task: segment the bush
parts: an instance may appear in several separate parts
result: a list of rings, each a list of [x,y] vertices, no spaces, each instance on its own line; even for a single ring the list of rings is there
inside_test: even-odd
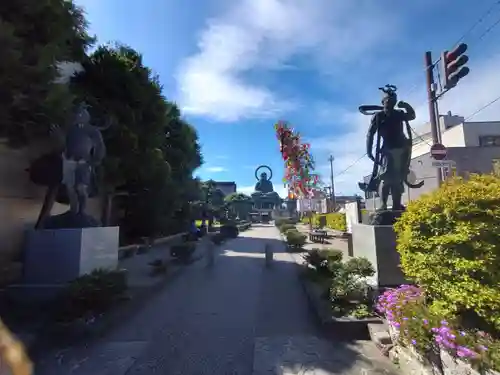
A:
[[[247,230],[251,227],[251,223],[249,222],[242,222],[238,224],[238,229],[239,231],[243,231]]]
[[[329,213],[327,214],[314,214],[312,218],[312,222],[315,227],[321,226],[321,222],[326,222],[326,227],[343,232],[347,231],[346,218],[344,213]],[[306,224],[309,224],[309,217],[304,217],[301,221]]]
[[[486,333],[476,329],[468,330],[461,328],[456,320],[446,320],[431,311],[426,304],[424,289],[408,285],[403,285],[398,288],[385,291],[378,299],[377,310],[387,318],[389,324],[398,330],[399,342],[412,347],[425,358],[431,352],[436,352],[437,346],[446,351],[452,356],[468,362],[481,373],[490,368],[500,371],[500,341],[495,339]]]
[[[287,218],[285,219],[276,219],[275,222],[275,226],[279,228],[280,227],[285,224],[296,226],[294,225],[297,224],[298,220],[297,219]]]
[[[321,276],[328,277],[332,277],[334,270],[330,268],[330,264],[335,264],[342,261],[343,254],[340,250],[334,249],[313,249],[304,254],[303,257],[304,261],[309,265],[315,269]]]
[[[189,242],[185,242],[181,244],[175,245],[173,245],[170,249],[170,253],[172,257],[180,261],[184,262],[188,262],[191,258],[192,255],[196,249],[196,242],[190,241]]]
[[[306,241],[306,235],[304,235],[300,233],[296,230],[289,230],[286,234],[286,242],[290,249],[296,250],[300,249],[305,245]]]
[[[291,224],[283,224],[277,228],[281,231],[279,232],[285,233],[289,231],[290,230],[296,230],[296,229],[295,225]]]
[[[366,258],[350,258],[345,264],[338,260],[331,260],[329,264],[329,268],[333,275],[332,284],[330,291],[332,302],[343,300],[348,301],[351,299],[365,301],[367,297],[368,285],[365,279],[367,277],[373,276],[375,272],[374,268]]]
[[[226,238],[235,238],[238,236],[239,232],[237,225],[230,223],[232,224],[227,224],[220,227],[220,234]]]
[[[334,316],[351,316],[357,318],[363,318],[372,315],[371,310],[372,302],[370,296],[370,288],[366,282],[365,278],[373,275],[375,271],[370,262],[364,258],[351,258],[345,263],[342,262],[342,252],[338,251],[336,253],[332,253],[328,259],[328,268],[331,275],[331,283],[329,293]]]
[[[224,237],[221,233],[217,233],[211,237],[211,241],[216,245],[219,245],[223,243],[225,238]]]
[[[91,273],[80,277],[71,282],[67,288],[60,297],[61,308],[57,313],[56,319],[60,321],[70,321],[84,317],[90,313],[99,313],[103,312],[112,306],[116,299],[122,295],[127,289],[127,274],[125,270],[96,270]]]
[[[362,257],[357,257],[355,258],[350,258],[345,264],[346,271],[354,275],[361,277],[370,277],[375,274],[375,270],[373,266],[370,261],[366,258]]]
[[[467,182],[459,178],[446,182],[441,188],[410,203],[406,211],[394,226],[397,236],[397,248],[401,256],[401,263],[404,273],[418,284],[424,287],[432,301],[431,310],[441,316],[459,318],[461,325],[481,328],[490,327],[500,331],[500,178],[492,175],[473,175]]]

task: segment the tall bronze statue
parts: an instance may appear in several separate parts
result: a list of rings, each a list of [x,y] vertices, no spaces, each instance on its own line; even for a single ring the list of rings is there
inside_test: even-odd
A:
[[[359,111],[364,114],[372,114],[372,117],[366,140],[366,149],[367,155],[374,163],[371,179],[365,187],[364,191],[379,191],[382,201],[379,211],[387,211],[388,194],[392,194],[392,211],[400,211],[404,210],[401,201],[405,183],[409,188],[418,188],[423,186],[423,181],[416,184],[408,183],[412,149],[412,134],[409,122],[416,118],[415,112],[411,105],[403,101],[398,101],[396,92],[397,88],[392,85],[387,85],[380,89],[383,93],[382,106],[360,106]],[[373,150],[373,145],[376,134],[376,141],[375,154]]]
[[[100,127],[94,126],[91,122],[91,117],[86,103],[80,103],[76,108],[71,122],[65,131],[58,125],[51,126],[51,135],[57,140],[57,146],[53,152],[43,155],[32,164],[29,170],[31,180],[38,185],[47,186],[47,190],[44,201],[35,229],[53,228],[74,228],[94,226],[99,226],[98,221],[86,213],[88,197],[96,194],[95,168],[99,166],[106,154],[106,150],[101,131],[107,129],[111,124],[110,120],[105,126]],[[55,201],[62,203],[69,204],[70,208],[67,213],[51,217],[50,212]]]
[[[70,212],[75,215],[85,215],[87,201],[95,167],[99,166],[105,156],[106,150],[105,145],[100,130],[90,123],[91,120],[87,105],[83,103],[79,105],[75,115],[73,121],[66,134],[64,143],[65,147],[62,157],[62,182],[66,188],[70,205]],[[59,137],[64,136],[60,133]]]

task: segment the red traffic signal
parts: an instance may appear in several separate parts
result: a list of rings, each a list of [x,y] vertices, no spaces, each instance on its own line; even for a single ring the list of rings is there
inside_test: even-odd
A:
[[[465,64],[469,61],[469,57],[464,54],[468,48],[467,44],[461,42],[454,50],[450,51],[444,51],[442,54],[442,63],[444,79],[444,85],[445,89],[450,89],[456,86],[459,80],[469,74],[470,70]]]

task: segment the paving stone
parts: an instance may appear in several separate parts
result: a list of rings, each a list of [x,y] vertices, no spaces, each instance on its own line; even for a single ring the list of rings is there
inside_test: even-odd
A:
[[[37,367],[36,375],[147,375],[152,374],[175,375],[248,375],[275,374],[279,375],[312,374],[363,374],[365,370],[372,374],[386,374],[386,363],[378,363],[372,353],[367,356],[364,344],[331,343],[323,338],[311,315],[307,300],[297,276],[297,265],[291,255],[285,252],[277,230],[272,226],[261,225],[244,232],[236,239],[223,244],[217,251],[213,267],[207,268],[203,261],[193,264],[178,278],[155,297],[135,316],[121,325],[91,348],[70,348],[59,363],[55,354]],[[265,267],[264,247],[267,243],[274,249],[273,267]]]

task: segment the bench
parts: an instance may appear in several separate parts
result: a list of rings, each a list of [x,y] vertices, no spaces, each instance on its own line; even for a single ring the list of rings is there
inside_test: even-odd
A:
[[[309,240],[312,242],[318,242],[323,244],[324,243],[326,238],[327,238],[327,232],[323,230],[314,230],[309,233]]]

